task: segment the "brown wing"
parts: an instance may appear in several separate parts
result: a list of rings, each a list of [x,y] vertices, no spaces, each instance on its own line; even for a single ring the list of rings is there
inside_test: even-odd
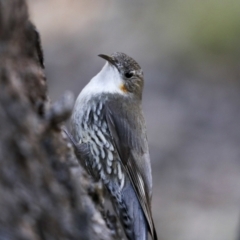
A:
[[[126,172],[130,180],[135,191],[145,216],[148,224],[150,233],[153,239],[154,240],[158,240],[154,224],[152,217],[151,208],[151,178],[150,161],[148,151],[147,141],[145,131],[145,125],[142,116],[140,116],[140,119],[135,116],[128,111],[131,116],[127,116],[124,107],[119,107],[113,106],[108,103],[105,107],[105,113],[106,119],[110,133]]]

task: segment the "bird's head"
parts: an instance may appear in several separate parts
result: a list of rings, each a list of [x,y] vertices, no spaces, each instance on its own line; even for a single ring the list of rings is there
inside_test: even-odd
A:
[[[123,53],[116,52],[109,56],[102,54],[98,56],[108,61],[104,67],[101,71],[97,76],[104,78],[102,81],[104,81],[106,85],[106,93],[109,89],[109,91],[115,92],[114,91],[127,96],[133,96],[137,97],[141,99],[144,81],[143,78],[143,72],[140,66],[135,60]]]

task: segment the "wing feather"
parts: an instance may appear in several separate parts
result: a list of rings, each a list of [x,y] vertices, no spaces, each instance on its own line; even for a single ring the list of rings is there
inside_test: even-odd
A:
[[[107,104],[105,106],[105,111],[106,121],[113,141],[117,149],[120,159],[131,182],[134,190],[140,203],[148,224],[150,233],[153,239],[153,240],[157,240],[157,236],[152,216],[151,209],[151,190],[146,183],[148,179],[144,173],[143,165],[142,167],[141,164],[146,159],[136,159],[136,154],[140,158],[144,156],[145,147],[146,141],[142,140],[137,131],[142,126],[136,126],[137,121],[130,122],[127,117],[120,107],[117,112],[114,106]]]

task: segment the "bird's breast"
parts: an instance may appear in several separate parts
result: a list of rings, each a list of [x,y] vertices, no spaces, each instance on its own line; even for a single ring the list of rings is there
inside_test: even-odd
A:
[[[89,168],[89,172],[93,173],[93,177],[98,179],[102,179],[105,183],[112,182],[116,185],[118,185],[121,190],[124,185],[124,171],[116,149],[111,136],[106,119],[104,108],[104,98],[99,97],[85,102],[81,107],[82,107],[81,111],[77,111],[78,113],[73,117],[72,122],[73,128],[75,128],[75,132],[77,140],[89,145],[90,155],[85,165]]]

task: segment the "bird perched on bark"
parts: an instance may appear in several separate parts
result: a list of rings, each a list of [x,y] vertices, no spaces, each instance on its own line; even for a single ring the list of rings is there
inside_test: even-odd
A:
[[[111,56],[100,54],[99,56],[107,61],[103,68],[84,88],[79,95],[76,101],[71,120],[71,131],[75,142],[79,151],[84,154],[83,163],[88,172],[97,180],[101,180],[108,191],[114,207],[122,225],[126,235],[129,240],[148,240],[148,230],[153,240],[157,240],[157,236],[152,216],[151,208],[152,186],[152,178],[149,153],[145,123],[141,107],[143,86],[144,85],[143,72],[140,66],[135,60],[123,53],[115,52]]]

